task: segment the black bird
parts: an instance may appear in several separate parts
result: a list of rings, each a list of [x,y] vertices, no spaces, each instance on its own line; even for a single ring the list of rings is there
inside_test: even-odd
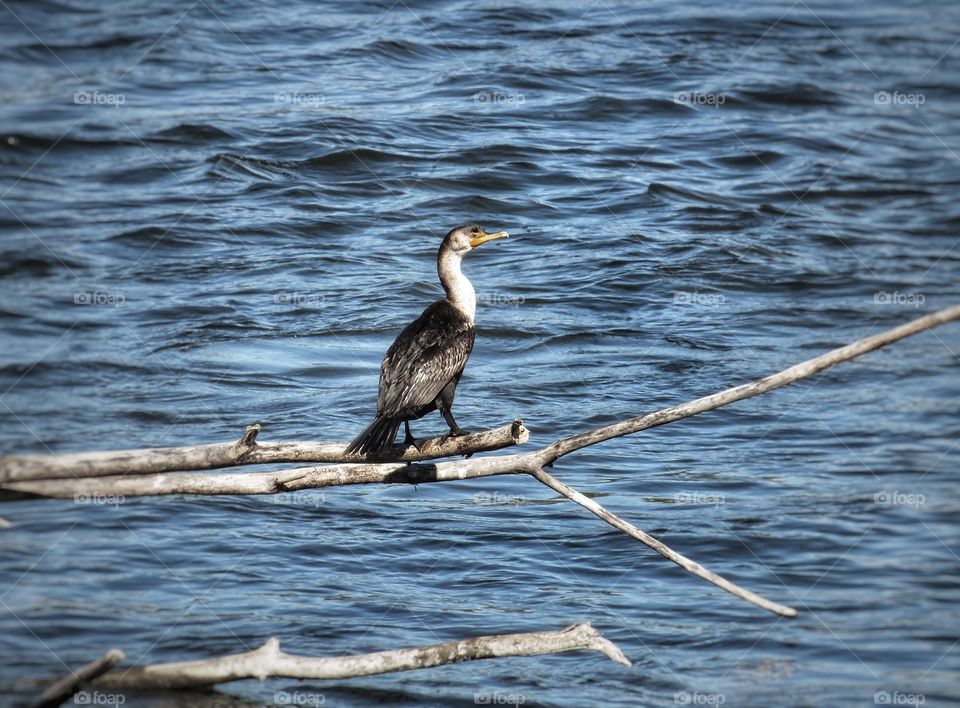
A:
[[[393,442],[401,422],[405,424],[405,443],[416,445],[408,423],[438,409],[450,428],[448,436],[464,435],[451,413],[456,388],[474,344],[476,299],[474,288],[461,271],[461,259],[470,251],[488,241],[508,237],[506,230],[488,234],[476,224],[456,228],[447,233],[439,248],[437,258],[438,276],[447,297],[432,304],[414,321],[403,330],[385,354],[381,366],[376,417],[346,448],[346,453],[380,453],[388,449]]]

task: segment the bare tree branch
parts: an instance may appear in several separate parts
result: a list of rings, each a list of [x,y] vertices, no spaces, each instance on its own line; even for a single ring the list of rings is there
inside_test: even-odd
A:
[[[529,435],[521,420],[517,418],[511,425],[452,438],[440,437],[418,441],[418,447],[394,444],[388,452],[377,454],[343,454],[349,442],[258,442],[256,438],[261,429],[260,423],[247,425],[239,441],[192,446],[104,451],[46,455],[11,455],[0,457],[0,482],[48,479],[150,474],[177,471],[217,469],[241,465],[299,462],[334,463],[383,461],[402,462],[425,460],[496,450],[525,442]]]
[[[108,477],[73,480],[43,480],[8,484],[3,487],[49,497],[72,498],[82,503],[114,504],[123,502],[127,496],[185,493],[204,495],[241,494],[270,494],[352,484],[381,483],[425,483],[469,479],[494,475],[526,473],[593,512],[601,518],[701,578],[759,607],[786,617],[796,617],[795,609],[767,600],[729,581],[674,551],[658,540],[615,516],[573,489],[533,465],[535,458],[528,454],[423,464],[380,464],[301,468],[268,473],[216,474],[177,474],[130,477]]]
[[[609,524],[638,540],[686,570],[740,598],[769,611],[783,616],[792,618],[797,616],[797,612],[794,608],[770,601],[729,581],[688,558],[672,550],[662,542],[608,511],[604,507],[565,484],[542,469],[533,473],[534,477],[559,493],[590,511]]]
[[[121,499],[129,496],[175,494],[269,494],[339,485],[378,483],[427,483],[505,474],[527,473],[692,573],[757,606],[787,617],[796,616],[795,609],[769,601],[711,572],[618,517],[546,472],[543,468],[575,450],[610,439],[671,422],[770,391],[918,332],[960,318],[960,306],[954,306],[917,319],[900,326],[831,351],[759,380],[644,416],[605,426],[557,441],[542,449],[527,453],[425,464],[373,463],[300,468],[266,473],[227,474],[157,474],[138,477],[111,476],[85,479],[55,479],[1,483],[0,498],[16,498],[24,495],[69,498],[78,500]],[[525,438],[526,432],[518,420],[511,428],[511,439]],[[257,434],[248,428],[241,445]]]
[[[959,304],[922,317],[895,328],[831,351],[764,378],[647,415],[608,425],[556,441],[547,447],[532,452],[436,463],[403,465],[398,462],[299,468],[277,472],[226,474],[159,474],[136,478],[105,476],[98,479],[57,479],[27,482],[0,481],[0,489],[56,498],[74,498],[78,495],[127,496],[176,494],[268,494],[300,489],[355,484],[382,483],[420,483],[515,473],[534,473],[569,453],[600,442],[679,420],[781,387],[905,337],[960,318]],[[526,440],[529,434],[518,419],[512,426],[477,434],[490,442],[494,438],[511,445]],[[437,448],[424,448],[423,455],[436,456],[449,445],[460,446],[456,455],[472,450],[470,436],[435,443]],[[51,456],[8,456],[5,460],[16,460],[16,475],[23,475],[34,457],[47,461]],[[408,448],[400,462],[417,455],[415,448]],[[289,446],[283,454],[285,460],[293,460],[296,456]],[[272,443],[276,446],[312,445],[308,443]],[[249,435],[249,431],[240,442],[228,445],[242,445]],[[267,451],[258,462],[275,453]],[[68,473],[65,477],[79,476]]]
[[[258,444],[255,438],[260,429],[259,423],[247,427],[241,441],[189,447],[50,455],[10,455],[0,459],[0,483],[4,488],[32,491],[7,482],[47,479],[61,479],[221,468],[235,465],[306,461],[317,462],[372,462],[369,456],[343,454],[346,443],[279,442]],[[500,457],[513,465],[514,471],[531,471],[549,465],[564,455],[587,446],[679,420],[776,389],[914,334],[960,318],[960,304],[930,314],[800,363],[775,374],[679,405],[642,416],[603,426],[559,440],[536,452]],[[395,446],[393,451],[376,459],[390,458],[391,462],[409,462],[497,449],[527,441],[528,433],[519,419],[511,425],[458,438],[434,438],[422,444],[420,451],[413,447]],[[283,489],[267,489],[263,491],[165,491],[164,484],[158,484],[154,494],[181,493],[269,493]],[[183,489],[202,488],[201,480],[208,476],[192,476]],[[375,466],[369,464],[355,468],[368,478]],[[382,464],[385,474],[396,471],[396,464]],[[359,483],[381,481],[401,481],[392,479],[364,479]],[[490,458],[474,461],[484,468]],[[303,468],[319,472],[322,468]],[[228,488],[224,483],[214,487]]]
[[[310,657],[287,654],[280,651],[278,639],[272,638],[257,650],[204,660],[132,667],[107,673],[92,682],[94,688],[112,690],[146,690],[195,688],[246,679],[290,678],[297,679],[330,680],[425,668],[466,661],[513,656],[531,656],[579,650],[597,651],[615,662],[628,666],[632,665],[618,647],[604,637],[588,623],[569,626],[561,631],[490,635],[420,647],[383,651],[358,655],[334,657]]]
[[[322,466],[297,468],[258,473],[177,473],[131,476],[116,476],[75,479],[51,479],[4,483],[0,487],[0,499],[9,491],[52,498],[71,499],[83,503],[96,503],[107,497],[122,500],[128,497],[179,494],[212,495],[247,495],[274,494],[308,489],[357,484],[386,483],[424,483],[449,481],[501,474],[513,474],[531,471],[526,465],[528,455],[506,455],[490,457],[427,463],[390,463]]]
[[[37,704],[37,708],[54,708],[75,694],[78,689],[83,683],[88,682],[105,673],[122,661],[124,657],[124,652],[118,649],[111,649],[100,658],[72,672],[49,687],[41,696]]]
[[[818,372],[910,336],[960,318],[960,304],[935,312],[797,364],[778,373],[676,406],[658,411],[650,414],[603,426],[556,441],[542,451],[540,458],[542,465],[548,465],[560,457],[576,450],[607,440],[676,421],[738,401],[760,395],[810,376]]]

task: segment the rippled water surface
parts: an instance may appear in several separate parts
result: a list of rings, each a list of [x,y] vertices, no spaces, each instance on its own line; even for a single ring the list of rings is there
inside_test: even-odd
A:
[[[500,3],[108,3],[6,2],[0,9],[0,450],[42,453],[234,440],[246,423],[261,421],[264,439],[350,439],[372,416],[380,357],[399,329],[440,293],[433,259],[442,234],[463,222],[508,229],[512,236],[472,253],[465,267],[480,296],[477,345],[456,399],[458,421],[474,430],[524,418],[534,445],[749,380],[960,300],[960,45],[960,4],[914,3]],[[288,652],[329,656],[590,621],[634,660],[630,670],[589,653],[481,662],[339,682],[245,681],[191,699],[212,705],[324,700],[326,705],[504,703],[555,705],[857,705],[953,702],[960,692],[960,509],[956,481],[960,450],[960,327],[954,323],[760,398],[588,449],[559,461],[557,476],[711,569],[801,612],[796,620],[778,619],[692,577],[531,479],[507,477],[431,485],[348,487],[276,497],[136,498],[116,506],[30,500],[0,506],[0,692],[12,703],[37,693],[27,680],[60,675],[117,645],[137,664],[184,660],[252,648],[275,635]],[[127,705],[174,703],[173,697],[127,695]],[[441,433],[444,423],[434,414],[414,430]]]

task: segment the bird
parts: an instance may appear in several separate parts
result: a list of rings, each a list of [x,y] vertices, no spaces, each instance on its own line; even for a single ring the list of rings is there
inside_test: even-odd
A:
[[[474,345],[476,300],[475,290],[461,269],[462,258],[469,252],[487,242],[508,237],[506,230],[489,233],[477,225],[466,225],[451,229],[443,239],[437,253],[437,272],[446,297],[427,306],[418,318],[404,328],[384,355],[380,370],[376,415],[373,420],[345,449],[346,454],[381,454],[390,449],[402,421],[405,427],[405,444],[419,447],[410,430],[409,421],[418,419],[438,409],[450,429],[445,438],[467,434],[458,425],[451,411],[457,386]]]

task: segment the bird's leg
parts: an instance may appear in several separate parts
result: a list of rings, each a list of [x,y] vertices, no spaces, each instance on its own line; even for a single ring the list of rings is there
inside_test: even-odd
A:
[[[408,446],[412,445],[419,452],[423,451],[420,444],[414,437],[409,426],[409,421],[405,419],[404,423],[405,427],[405,432],[404,445]]]
[[[449,407],[442,399],[442,397],[438,397],[437,402],[437,407],[440,411],[444,419],[450,428],[449,433],[443,437],[444,441],[450,438],[467,435],[469,431],[462,430],[456,422]]]

